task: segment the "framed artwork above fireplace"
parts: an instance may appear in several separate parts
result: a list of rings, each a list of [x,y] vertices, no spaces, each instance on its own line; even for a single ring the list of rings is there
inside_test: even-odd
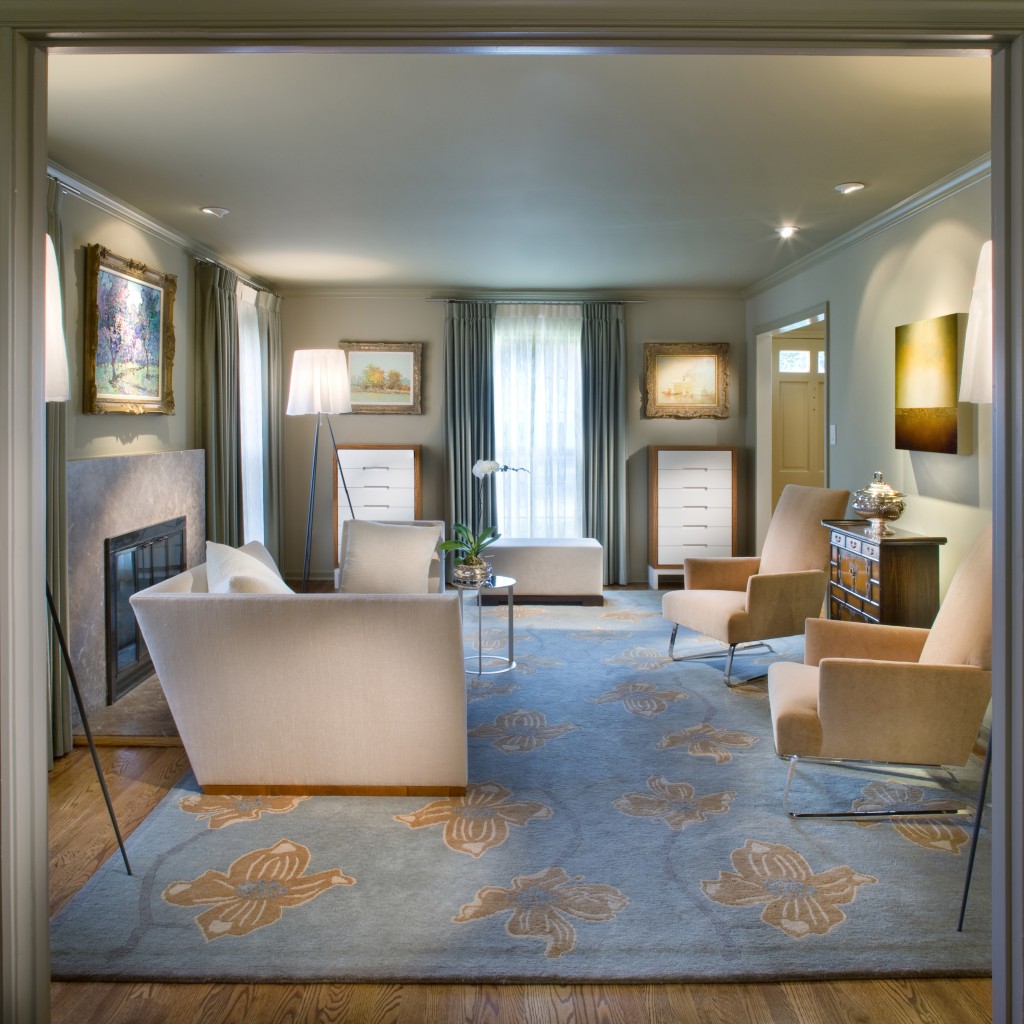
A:
[[[115,254],[97,243],[86,247],[85,276],[85,310],[84,413],[174,413],[172,374],[175,344],[173,317],[176,276],[152,269],[143,263]]]

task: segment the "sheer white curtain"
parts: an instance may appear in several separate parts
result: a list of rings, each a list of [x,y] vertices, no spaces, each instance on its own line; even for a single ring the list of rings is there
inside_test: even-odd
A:
[[[513,472],[495,473],[497,526],[502,535],[514,537],[582,537],[582,482],[581,351],[582,309],[576,304],[499,304],[495,310],[493,356],[495,444],[493,458],[501,464],[529,469],[529,473]]]
[[[237,288],[238,306],[239,359],[239,415],[241,482],[243,514],[243,534],[245,542],[256,540],[264,543],[264,462],[262,360],[256,290],[240,283]]]

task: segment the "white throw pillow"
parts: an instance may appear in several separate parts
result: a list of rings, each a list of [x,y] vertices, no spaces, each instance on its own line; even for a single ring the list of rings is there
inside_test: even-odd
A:
[[[390,593],[415,594],[428,592],[428,573],[440,535],[440,527],[391,524],[362,520],[346,522],[346,546],[344,563],[341,567],[339,591],[347,593]]]
[[[251,542],[239,549],[213,542],[207,542],[206,565],[209,593],[245,592],[293,593],[281,577],[271,557],[263,545],[258,542]],[[265,589],[261,591],[232,589],[230,580],[245,577],[259,582]]]
[[[265,577],[238,574],[230,576],[226,581],[224,592],[231,593],[257,594],[280,593],[293,593],[284,581],[275,577],[274,581]]]

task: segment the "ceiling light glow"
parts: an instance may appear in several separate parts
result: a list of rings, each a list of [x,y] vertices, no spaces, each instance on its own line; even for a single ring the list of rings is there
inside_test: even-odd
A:
[[[851,181],[838,184],[834,186],[835,190],[842,195],[850,194],[861,190],[865,188],[864,183]]]
[[[776,230],[780,237],[784,239],[792,238],[797,232],[797,227],[793,225],[788,224],[778,227]]]
[[[218,219],[222,219],[230,212],[227,208],[209,206],[205,206],[200,209],[203,213],[217,217]]]

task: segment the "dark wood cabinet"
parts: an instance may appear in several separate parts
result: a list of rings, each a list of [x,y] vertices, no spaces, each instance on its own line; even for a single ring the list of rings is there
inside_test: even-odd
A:
[[[895,529],[887,536],[872,535],[870,524],[860,520],[824,521],[830,533],[830,575],[828,591],[828,614],[830,618],[926,628],[931,626],[939,605],[939,546],[947,542],[945,537],[926,537]]]

